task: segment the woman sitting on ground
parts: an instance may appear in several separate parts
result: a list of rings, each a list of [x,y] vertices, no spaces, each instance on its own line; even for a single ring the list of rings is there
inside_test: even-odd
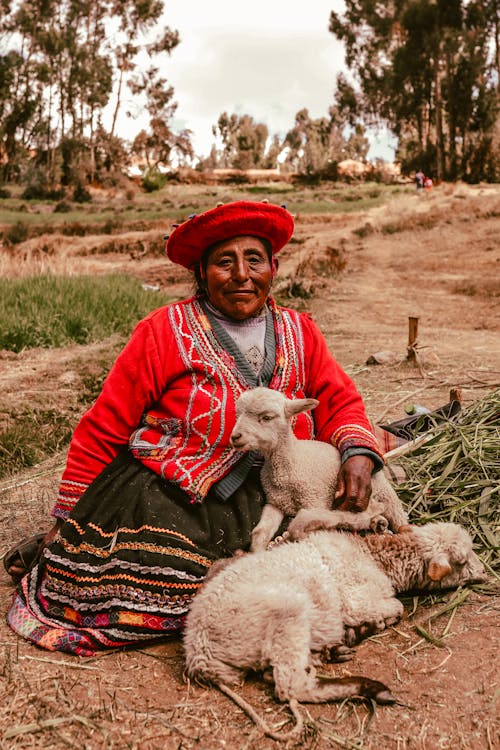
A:
[[[260,485],[257,456],[232,449],[228,440],[235,420],[235,401],[244,390],[263,384],[293,397],[315,397],[320,403],[313,413],[299,414],[294,429],[297,437],[334,442],[343,458],[335,506],[356,511],[366,508],[371,490],[371,474],[383,463],[358,390],[327,349],[325,340],[309,316],[278,306],[269,295],[277,265],[275,256],[293,234],[293,216],[283,208],[264,203],[238,201],[199,214],[176,227],[167,242],[167,257],[195,272],[199,289],[194,297],[156,309],[140,322],[113,366],[96,401],[75,429],[53,514],[57,520],[40,545],[38,561],[27,558],[27,550],[19,546],[5,560],[9,573],[20,580],[7,621],[17,633],[44,648],[91,656],[98,649],[131,646],[180,632],[191,600],[215,560],[249,547],[251,531],[259,520],[265,499]]]

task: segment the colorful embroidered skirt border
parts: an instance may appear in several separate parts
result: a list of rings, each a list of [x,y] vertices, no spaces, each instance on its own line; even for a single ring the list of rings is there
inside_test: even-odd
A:
[[[47,547],[40,562],[21,582],[8,615],[8,624],[21,636],[46,649],[90,656],[99,650],[137,645],[141,642],[158,640],[180,632],[191,600],[201,584],[214,559],[231,555],[237,548],[248,548],[251,531],[260,518],[263,502],[257,473],[253,473],[228,502],[220,502],[213,492],[202,505],[192,505],[182,493],[174,489],[127,454],[122,454],[104,470],[82,497],[54,542]]]

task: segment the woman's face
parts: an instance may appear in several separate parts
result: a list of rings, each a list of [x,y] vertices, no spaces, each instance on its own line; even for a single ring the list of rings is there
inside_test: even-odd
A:
[[[258,314],[264,306],[270,289],[273,273],[272,265],[263,242],[255,237],[241,236],[222,242],[213,249],[207,260],[206,269],[201,268],[201,277],[205,281],[210,302],[226,316],[236,320],[243,320]]]

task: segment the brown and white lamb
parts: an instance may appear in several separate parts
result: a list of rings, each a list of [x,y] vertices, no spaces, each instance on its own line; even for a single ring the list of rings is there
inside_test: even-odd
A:
[[[266,501],[260,521],[252,533],[251,552],[265,549],[285,516],[295,516],[301,508],[329,509],[336,526],[355,531],[366,529],[398,531],[408,525],[408,518],[395,491],[382,471],[377,472],[372,478],[372,494],[367,511],[356,513],[332,509],[341,461],[339,452],[333,445],[317,440],[300,440],[294,435],[290,420],[296,415],[314,408],[319,403],[315,398],[289,399],[282,393],[265,387],[258,387],[242,393],[236,404],[236,421],[231,436],[231,445],[241,451],[257,450],[264,456],[264,462],[261,472],[261,480],[266,497]]]

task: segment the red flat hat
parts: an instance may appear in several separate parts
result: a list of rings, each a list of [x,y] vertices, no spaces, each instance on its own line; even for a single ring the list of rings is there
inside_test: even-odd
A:
[[[240,236],[253,236],[270,242],[273,254],[279,252],[292,236],[294,225],[293,217],[286,209],[269,203],[248,201],[237,201],[222,205],[193,217],[176,227],[168,239],[166,246],[166,252],[170,260],[191,270],[197,267],[204,251],[213,244]]]

